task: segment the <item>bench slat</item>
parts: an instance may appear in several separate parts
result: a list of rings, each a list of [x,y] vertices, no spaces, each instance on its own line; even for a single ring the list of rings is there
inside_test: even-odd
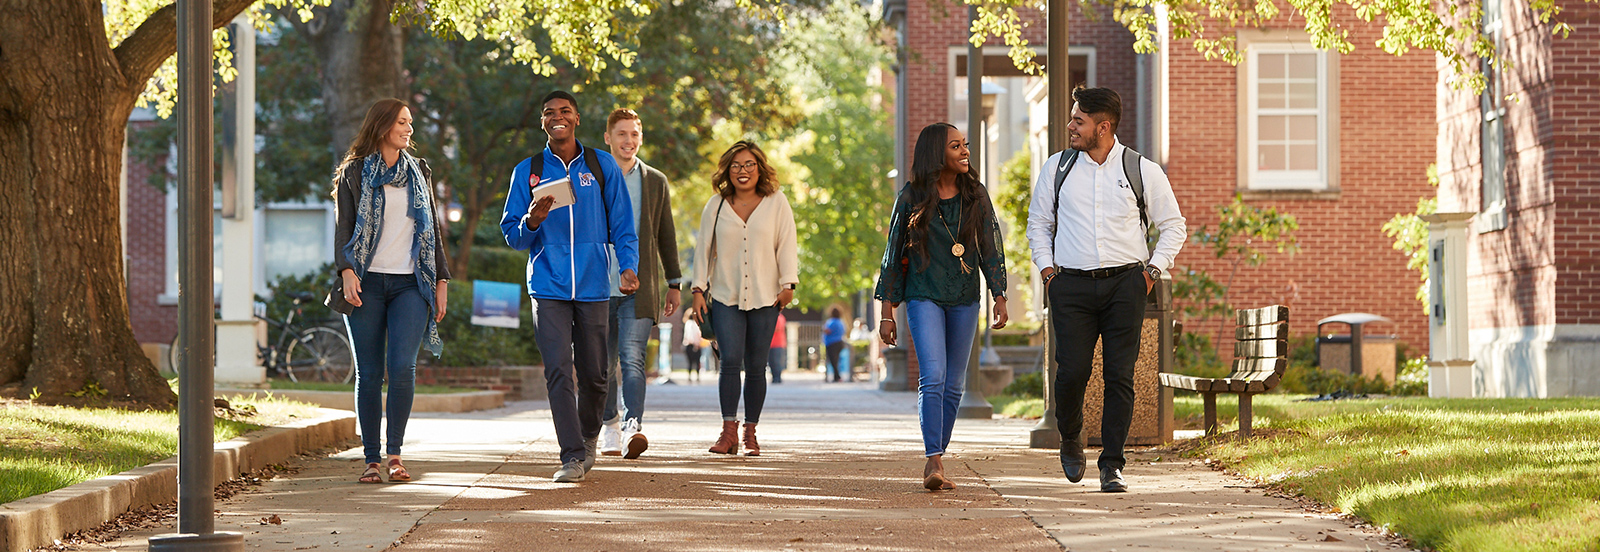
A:
[[[1263,359],[1239,359],[1234,361],[1232,374],[1254,373],[1274,373],[1284,371],[1287,367],[1287,363],[1286,359],[1280,358],[1267,358]]]
[[[1237,312],[1238,324],[1242,326],[1253,326],[1288,321],[1288,308],[1280,305],[1271,306],[1252,309],[1242,309]]]
[[[1235,339],[1242,340],[1288,338],[1288,322],[1278,322],[1264,325],[1255,325],[1237,326]]]
[[[1238,359],[1247,358],[1273,358],[1286,356],[1289,348],[1288,339],[1284,337],[1280,337],[1273,339],[1251,339],[1239,340],[1235,342],[1234,357]]]

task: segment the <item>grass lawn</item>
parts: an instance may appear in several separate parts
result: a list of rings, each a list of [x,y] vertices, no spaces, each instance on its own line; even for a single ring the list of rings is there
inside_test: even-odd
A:
[[[987,398],[993,407],[995,414],[1005,417],[1013,418],[1036,419],[1042,417],[1045,410],[1044,399],[1020,397],[1009,395],[995,395]]]
[[[135,412],[122,410],[37,406],[25,401],[8,401],[0,404],[0,494],[0,503],[40,494],[92,479],[121,472],[173,456],[177,449],[177,412]],[[314,406],[281,400],[252,399],[231,401],[237,411],[255,407],[256,415],[216,419],[215,440],[223,441],[263,427],[285,423],[292,419],[314,417]]]
[[[348,384],[325,382],[296,382],[275,379],[269,382],[271,390],[337,391],[353,392],[354,384]],[[442,394],[476,392],[480,390],[474,389],[433,385],[414,385],[415,393],[420,394]]]
[[[1225,438],[1207,442],[1197,450],[1234,470],[1290,492],[1301,494],[1411,538],[1420,546],[1447,551],[1600,551],[1600,399],[1474,399],[1376,398],[1313,403],[1296,401],[1300,396],[1266,395],[1255,398],[1257,437],[1244,443]],[[1181,419],[1198,420],[1202,408],[1199,397],[1177,397],[1175,410]],[[1236,427],[1236,400],[1219,400],[1219,417]]]

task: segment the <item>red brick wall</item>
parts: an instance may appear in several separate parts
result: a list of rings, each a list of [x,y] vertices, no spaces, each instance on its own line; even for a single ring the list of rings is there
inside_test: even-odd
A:
[[[907,74],[908,83],[908,134],[905,138],[906,158],[911,160],[916,136],[926,125],[950,119],[950,82],[954,75],[946,54],[952,46],[965,46],[968,30],[966,10],[960,6],[925,0],[909,0],[907,15],[907,45],[910,52]],[[1124,109],[1118,133],[1120,140],[1131,146],[1135,144],[1140,123],[1137,116],[1140,93],[1136,88],[1136,54],[1132,51],[1133,35],[1105,13],[1095,22],[1075,10],[1069,20],[1069,43],[1073,46],[1092,46],[1096,48],[1096,85],[1114,89],[1121,95]],[[1031,45],[1046,46],[1046,22],[1042,13],[1024,9],[1024,35]],[[1000,40],[989,40],[988,46],[1004,45]]]
[[[1435,158],[1434,88],[1437,76],[1432,55],[1420,51],[1396,58],[1372,46],[1382,28],[1356,20],[1347,10],[1336,10],[1357,50],[1339,58],[1339,195],[1330,198],[1261,194],[1246,201],[1251,205],[1275,208],[1298,218],[1299,255],[1270,254],[1262,267],[1242,267],[1232,287],[1231,304],[1241,308],[1280,303],[1291,306],[1294,334],[1313,333],[1317,319],[1344,312],[1369,312],[1395,319],[1394,328],[1374,327],[1367,331],[1394,333],[1416,353],[1426,353],[1428,328],[1423,306],[1414,299],[1419,276],[1406,268],[1406,259],[1380,229],[1394,214],[1414,212],[1418,198],[1434,195],[1426,179],[1426,168]],[[1215,230],[1220,219],[1216,207],[1230,203],[1237,190],[1237,125],[1242,123],[1237,101],[1237,68],[1220,61],[1208,61],[1195,51],[1192,41],[1178,41],[1169,48],[1169,174],[1192,236],[1205,227]],[[1206,270],[1224,284],[1231,268],[1198,243],[1188,243],[1176,265]]]
[[[1581,290],[1592,289],[1593,244],[1583,237],[1596,231],[1583,217],[1593,218],[1594,197],[1582,189],[1585,180],[1593,179],[1595,141],[1584,136],[1595,128],[1597,103],[1593,96],[1595,60],[1600,51],[1594,44],[1596,9],[1586,4],[1574,5],[1561,16],[1580,27],[1569,39],[1552,39],[1550,26],[1539,24],[1525,4],[1508,3],[1504,16],[1506,53],[1513,65],[1503,72],[1504,92],[1518,99],[1505,103],[1507,225],[1504,229],[1483,233],[1469,230],[1469,312],[1473,329],[1512,327],[1597,320],[1595,302]],[[1468,91],[1450,90],[1444,81],[1454,76],[1449,68],[1440,64],[1439,118],[1440,211],[1479,212],[1483,206],[1479,98]],[[1587,267],[1569,276],[1567,265]],[[1564,267],[1558,281],[1557,263]],[[1557,296],[1567,298],[1558,306]]]
[[[127,162],[127,226],[126,230],[128,295],[130,314],[136,339],[142,343],[170,343],[177,333],[177,306],[159,306],[157,297],[165,291],[166,271],[166,196],[162,191],[148,183],[151,173],[165,173],[165,157],[146,161],[130,157]],[[130,133],[141,126],[151,123],[130,123]]]
[[[1553,92],[1549,99],[1554,138],[1552,160],[1554,181],[1554,261],[1558,271],[1554,288],[1555,324],[1600,324],[1600,235],[1600,154],[1600,90],[1600,7],[1589,2],[1565,6],[1560,19],[1575,28],[1568,38],[1550,40],[1553,51]]]

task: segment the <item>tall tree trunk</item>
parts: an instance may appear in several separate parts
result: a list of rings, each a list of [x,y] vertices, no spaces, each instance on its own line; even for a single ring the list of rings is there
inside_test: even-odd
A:
[[[334,0],[329,7],[315,9],[316,15],[309,23],[295,25],[312,46],[317,58],[323,90],[323,102],[331,132],[331,148],[337,158],[341,158],[358,131],[368,108],[379,99],[392,98],[408,99],[409,92],[403,65],[404,32],[390,21],[393,3],[389,0]]]
[[[0,301],[0,394],[27,395],[36,391],[44,402],[79,403],[102,399],[117,404],[168,409],[175,404],[174,394],[141,350],[132,333],[121,252],[119,184],[125,128],[135,100],[156,68],[175,51],[175,9],[169,5],[157,11],[115,49],[110,48],[99,2],[8,2],[0,3],[0,180]],[[212,25],[221,26],[249,5],[249,0],[216,0]]]

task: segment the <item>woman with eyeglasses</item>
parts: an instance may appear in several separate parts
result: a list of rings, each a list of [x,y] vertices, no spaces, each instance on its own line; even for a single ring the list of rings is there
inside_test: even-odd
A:
[[[721,156],[711,182],[717,193],[710,198],[703,209],[696,245],[692,288],[694,320],[703,324],[709,319],[720,355],[719,394],[723,422],[721,434],[709,452],[736,455],[740,447],[738,405],[742,390],[746,408],[742,442],[747,457],[761,454],[755,433],[766,395],[765,369],[778,314],[792,300],[798,279],[796,232],[793,212],[763,151],[751,141],[738,141]]]

